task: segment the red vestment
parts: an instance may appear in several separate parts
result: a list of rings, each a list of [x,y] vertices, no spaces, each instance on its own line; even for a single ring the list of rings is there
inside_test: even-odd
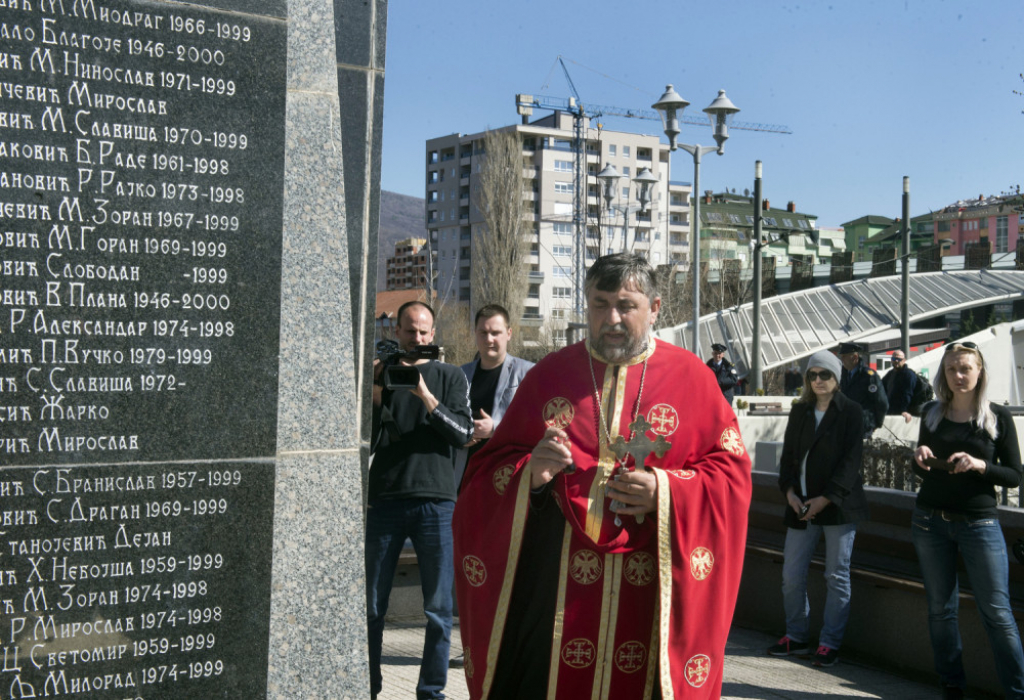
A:
[[[741,576],[751,490],[750,460],[743,445],[734,414],[703,362],[686,350],[655,340],[644,354],[625,365],[606,365],[581,342],[547,357],[527,374],[495,435],[469,464],[454,514],[456,583],[467,680],[472,699],[486,698],[490,692],[529,509],[529,456],[549,425],[568,433],[576,471],[555,477],[553,494],[565,520],[562,550],[547,698],[647,700],[657,682],[663,699],[720,697],[725,646]],[[608,504],[606,483],[616,468],[615,457],[597,430],[600,409],[613,439],[630,436],[629,426],[638,412],[651,426],[646,434],[653,439],[663,436],[671,445],[661,458],[651,453],[645,461],[658,479],[657,509],[641,522],[626,514],[618,527]],[[600,389],[601,407],[596,406],[594,379]]]

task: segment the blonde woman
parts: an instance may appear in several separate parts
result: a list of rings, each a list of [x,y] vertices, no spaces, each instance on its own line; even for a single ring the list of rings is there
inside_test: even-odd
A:
[[[807,579],[811,558],[821,535],[825,536],[827,593],[822,627],[813,661],[818,667],[835,665],[849,615],[851,594],[850,563],[857,522],[867,518],[868,510],[861,474],[863,417],[860,405],[839,392],[841,362],[829,351],[820,351],[809,358],[804,376],[803,392],[791,411],[786,429],[778,483],[788,502],[784,518],[787,529],[784,551],[783,592],[787,633],[767,652],[774,656],[804,655],[809,653],[809,603],[807,595]]]
[[[957,551],[963,556],[979,612],[990,641],[999,678],[1008,698],[1024,698],[1024,653],[1009,599],[1007,550],[998,519],[995,486],[1017,487],[1021,480],[1020,447],[1010,411],[987,400],[988,375],[982,353],[973,342],[955,342],[947,345],[934,385],[937,400],[925,406],[913,470],[923,479],[913,515],[912,535],[927,593],[929,628],[935,667],[940,676],[944,698],[962,698],[966,683],[958,624]]]

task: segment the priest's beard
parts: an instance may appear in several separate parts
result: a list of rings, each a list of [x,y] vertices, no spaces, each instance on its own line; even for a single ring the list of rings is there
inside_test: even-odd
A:
[[[628,328],[623,324],[605,325],[600,329],[599,336],[591,341],[591,345],[595,351],[610,363],[621,363],[636,357],[645,351],[649,344],[649,332],[637,335],[631,335]],[[610,332],[626,334],[626,341],[623,345],[616,347],[609,347],[604,338],[605,334]]]

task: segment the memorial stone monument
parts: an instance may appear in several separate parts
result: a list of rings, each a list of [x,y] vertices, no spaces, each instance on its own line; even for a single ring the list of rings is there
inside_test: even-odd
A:
[[[375,259],[386,2],[343,0],[0,0],[0,649],[0,697],[183,698],[338,698],[367,696],[362,518],[367,372]]]

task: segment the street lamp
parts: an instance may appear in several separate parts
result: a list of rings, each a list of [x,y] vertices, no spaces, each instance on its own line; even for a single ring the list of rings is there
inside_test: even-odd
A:
[[[694,212],[691,220],[692,238],[690,257],[691,276],[693,280],[693,306],[692,351],[700,357],[699,325],[700,305],[700,163],[702,155],[715,151],[721,156],[724,152],[724,143],[728,138],[728,126],[734,114],[740,111],[727,97],[724,90],[720,90],[715,100],[703,111],[708,114],[714,131],[715,147],[704,147],[697,145],[678,144],[676,139],[680,132],[678,116],[690,103],[681,97],[670,84],[666,86],[665,92],[657,102],[651,106],[661,114],[665,134],[668,138],[671,152],[681,148],[693,156],[694,164],[694,177],[693,190]]]
[[[602,195],[606,204],[606,210],[611,218],[614,209],[622,211],[624,218],[623,234],[625,239],[627,235],[629,214],[633,211],[645,212],[649,209],[652,198],[652,187],[660,181],[649,168],[643,168],[632,180],[637,186],[637,199],[639,203],[639,207],[630,207],[627,200],[626,204],[614,207],[612,201],[618,193],[617,182],[624,176],[620,175],[613,165],[607,164],[605,168],[596,176],[602,184]],[[623,247],[626,248],[626,240],[623,240]]]

